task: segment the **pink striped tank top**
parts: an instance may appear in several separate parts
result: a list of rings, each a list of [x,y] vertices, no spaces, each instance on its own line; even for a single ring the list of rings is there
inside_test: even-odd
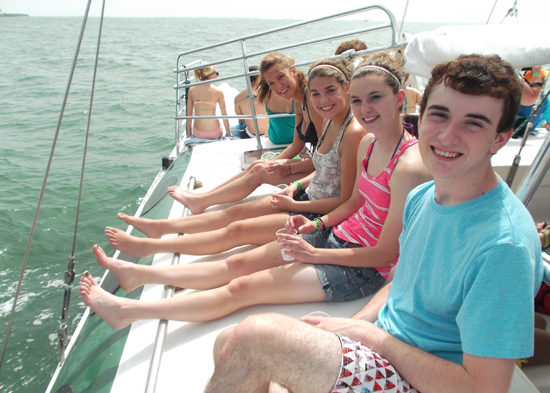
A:
[[[367,153],[362,162],[362,172],[358,184],[359,190],[364,199],[364,203],[358,211],[353,215],[333,229],[335,235],[339,238],[352,243],[360,244],[364,247],[372,247],[376,245],[379,239],[383,226],[388,214],[391,200],[391,193],[390,182],[391,176],[401,154],[409,147],[417,143],[417,139],[413,137],[399,148],[385,169],[377,177],[372,177],[367,174],[366,166],[374,145],[376,138],[372,140]],[[376,268],[384,278],[388,279],[388,274],[391,269],[397,262],[399,255],[389,266]]]

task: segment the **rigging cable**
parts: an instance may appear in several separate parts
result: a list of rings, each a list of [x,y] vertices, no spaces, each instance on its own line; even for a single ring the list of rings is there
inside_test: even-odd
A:
[[[490,14],[487,20],[486,24],[487,26],[493,13],[495,8],[498,1],[499,0],[495,0],[495,2],[492,9]]]
[[[63,363],[65,359],[65,349],[67,345],[67,331],[68,309],[69,309],[72,285],[75,276],[74,267],[74,257],[76,245],[78,224],[84,177],[86,158],[93,105],[99,55],[104,17],[105,0],[103,0],[98,35],[94,68],[92,82],[90,100],[86,133],[83,153],[81,175],[77,203],[72,249],[69,259],[67,269],[64,274],[65,288],[61,319],[62,321],[58,331],[58,346],[60,358],[60,362]]]
[[[13,304],[8,323],[0,356],[0,371],[2,366],[12,325],[17,303],[21,289],[23,278],[25,273],[33,237],[47,182],[53,159],[63,117],[66,106],[71,85],[75,70],[79,52],[81,47],[82,41],[91,4],[91,0],[88,0],[83,21],[80,32],[66,89],[54,138],[45,174],[44,179],[30,233],[22,265],[21,271],[14,298]]]
[[[514,131],[514,134],[518,132],[521,128],[525,126],[524,134],[522,140],[520,144],[520,148],[509,170],[505,181],[509,187],[511,187],[521,160],[521,154],[522,150],[526,143],[529,134],[533,125],[532,120],[537,114],[545,100],[547,100],[550,94],[550,89],[542,98],[543,92],[542,91],[533,108],[529,117],[522,122]]]

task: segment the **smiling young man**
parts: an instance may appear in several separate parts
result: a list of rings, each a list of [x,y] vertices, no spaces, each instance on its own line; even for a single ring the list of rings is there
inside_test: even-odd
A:
[[[263,315],[251,317],[220,335],[214,349],[216,370],[206,392],[269,392],[275,386],[294,393],[319,392],[504,392],[508,390],[516,359],[531,356],[533,349],[533,300],[542,278],[540,244],[529,213],[492,169],[490,158],[509,140],[514,117],[519,106],[521,87],[512,67],[495,56],[470,55],[436,66],[426,88],[421,108],[419,145],[424,163],[434,177],[434,181],[419,186],[409,194],[404,214],[400,244],[401,256],[393,282],[381,290],[369,304],[352,319],[306,317],[303,322],[277,315]]]

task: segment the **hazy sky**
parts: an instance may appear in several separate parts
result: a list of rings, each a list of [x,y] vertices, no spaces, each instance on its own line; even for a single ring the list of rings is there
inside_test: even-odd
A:
[[[309,19],[358,8],[371,4],[383,4],[393,12],[397,19],[401,20],[407,0],[387,0],[371,1],[347,0],[337,8],[333,6],[339,2],[324,0],[283,0],[271,1],[215,0],[202,1],[186,0],[107,0],[105,16],[118,17],[206,17],[251,17],[275,19]],[[496,0],[410,0],[406,20],[413,22],[423,21],[427,22],[486,23]],[[34,16],[82,16],[88,0],[0,0],[0,10],[7,13],[24,13]],[[550,0],[517,0],[520,23],[541,23],[548,22],[550,14]],[[500,23],[507,11],[513,4],[514,0],[498,0],[490,23]],[[99,16],[102,0],[95,0],[92,4],[91,15]],[[368,19],[382,19],[373,14],[368,16]]]

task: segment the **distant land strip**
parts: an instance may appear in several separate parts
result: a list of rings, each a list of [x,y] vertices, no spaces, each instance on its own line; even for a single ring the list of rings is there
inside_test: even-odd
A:
[[[30,16],[28,14],[14,13],[0,13],[0,17],[26,17]]]

